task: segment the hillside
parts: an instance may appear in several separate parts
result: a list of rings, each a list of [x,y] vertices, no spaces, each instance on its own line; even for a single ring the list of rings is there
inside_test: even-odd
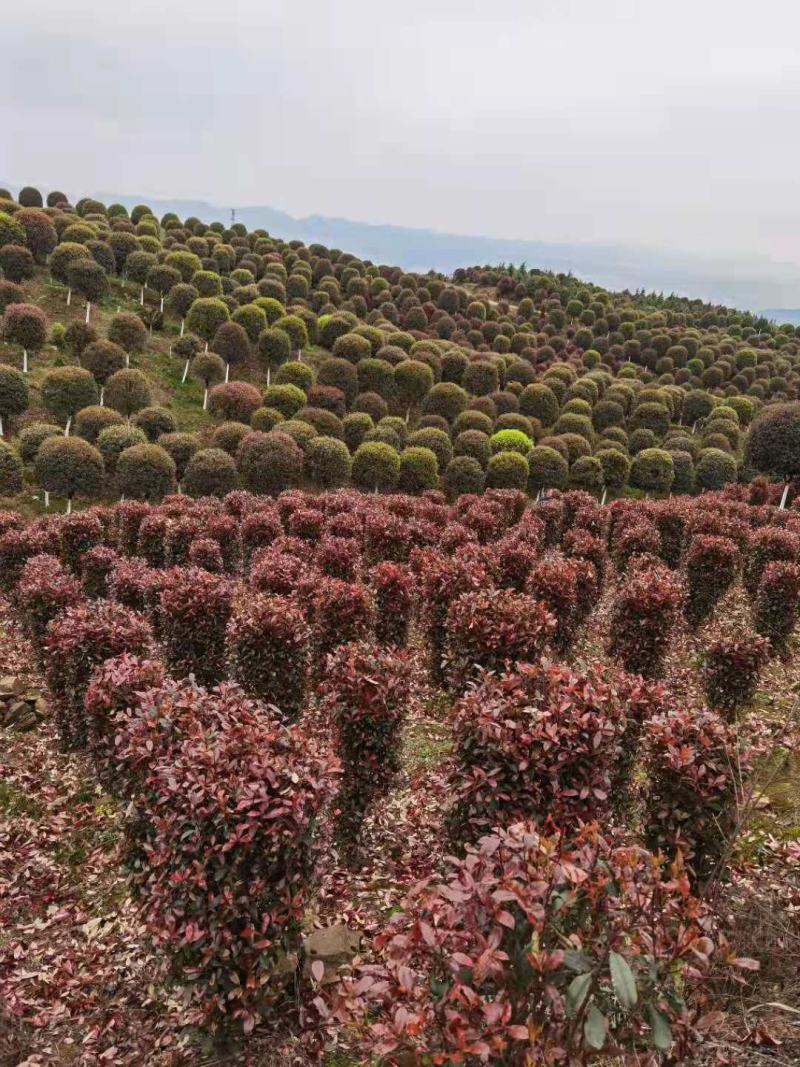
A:
[[[153,214],[143,205],[128,209],[84,199],[73,208],[57,193],[46,208],[0,199],[1,295],[7,318],[0,355],[7,366],[21,368],[26,328],[32,330],[30,374],[8,378],[4,415],[8,440],[23,449],[26,507],[37,487],[59,497],[112,500],[118,494],[155,498],[180,482],[192,452],[191,492],[215,491],[211,485],[269,490],[294,484],[413,490],[444,488],[449,495],[508,487],[532,491],[569,486],[602,495],[706,491],[762,473],[779,478],[789,472],[761,458],[749,463],[744,450],[746,429],[762,407],[797,398],[798,344],[794,327],[700,301],[636,291],[612,292],[574,277],[524,267],[460,267],[452,276],[411,274],[323,246],[272,238],[266,231]],[[104,450],[102,477],[86,484],[36,466],[42,424],[67,427]],[[247,425],[261,433],[280,428],[281,455],[289,466],[277,476],[250,469],[239,448]],[[13,324],[19,301],[43,313],[43,323]],[[156,449],[126,457],[118,474],[119,443],[144,444],[146,438]],[[112,426],[101,441],[100,430],[129,420],[143,432],[126,437]],[[19,481],[12,455],[6,493]],[[83,328],[88,294],[92,296],[89,328]],[[38,203],[37,190],[22,197]]]
[[[800,657],[800,339],[795,328],[698,300],[621,290],[521,265],[474,265],[425,276],[266,232],[51,194],[0,198],[0,418],[0,1067],[218,1067],[407,1067],[503,1065],[792,1067],[799,1060],[800,850]]]

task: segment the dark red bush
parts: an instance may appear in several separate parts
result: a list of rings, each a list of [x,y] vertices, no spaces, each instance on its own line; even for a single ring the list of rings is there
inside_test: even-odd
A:
[[[237,604],[228,624],[226,636],[228,663],[230,675],[248,695],[278,708],[286,721],[296,721],[304,704],[308,661],[310,630],[302,609],[290,596],[248,595]]]
[[[375,801],[387,795],[400,768],[401,728],[408,706],[409,665],[404,653],[365,642],[357,642],[341,646],[329,656],[323,692],[325,710],[334,727],[334,748],[342,763],[343,772],[336,804],[336,833],[346,852],[357,846],[366,814]]]
[[[141,501],[123,501],[116,506],[115,512],[117,536],[117,546],[120,553],[129,556],[136,554],[140,524],[151,511],[151,506]]]
[[[497,823],[506,825],[519,818],[553,819],[557,826],[567,829],[576,816],[587,818],[610,809],[616,798],[612,793],[612,782],[619,788],[618,764],[624,754],[621,745],[630,714],[637,722],[641,716],[633,711],[634,686],[621,672],[593,667],[582,676],[561,665],[542,662],[517,664],[516,670],[504,675],[483,674],[481,685],[463,695],[453,709],[455,749],[451,787],[454,798],[448,821],[452,835],[459,840],[474,839]]]
[[[770,642],[764,638],[746,634],[742,636],[716,639],[705,651],[702,676],[706,695],[710,707],[722,710],[726,717],[731,718],[738,709],[751,702],[756,690],[759,673],[769,656]]]
[[[463,692],[482,670],[498,672],[504,669],[512,669],[518,662],[531,663],[537,661],[556,633],[556,620],[545,604],[529,595],[487,588],[461,594],[452,604],[447,617],[447,678],[450,689],[455,693]]]
[[[297,727],[287,728],[268,716],[236,687],[227,685],[212,693],[184,688],[177,693],[186,727],[150,768],[146,787],[136,804],[136,850],[132,876],[150,935],[170,958],[174,974],[185,990],[190,1022],[212,1031],[236,1023],[247,1033],[283,990],[290,975],[284,962],[299,949],[301,924],[309,897],[313,843],[318,816],[332,795],[336,765]],[[160,717],[170,719],[169,708],[161,706]]]
[[[212,573],[222,573],[225,569],[221,548],[217,541],[209,537],[195,537],[190,543],[188,553],[188,562],[190,566],[201,568]]]
[[[298,507],[289,514],[285,521],[286,530],[290,535],[304,539],[315,544],[320,539],[325,520],[325,514],[317,508],[307,507]]]
[[[542,603],[555,619],[555,628],[551,638],[554,647],[563,653],[573,642],[577,628],[582,618],[583,599],[579,602],[579,580],[580,566],[576,560],[554,557],[538,563],[530,573],[527,584],[527,593]]]
[[[258,509],[247,513],[242,519],[241,528],[242,554],[245,567],[249,566],[253,553],[256,549],[269,546],[282,532],[282,526],[277,511],[272,508],[259,507]]]
[[[150,690],[161,688],[166,680],[165,668],[160,661],[123,653],[100,664],[93,673],[84,700],[87,723],[87,746],[99,779],[105,788],[117,796],[130,800],[142,785],[154,752],[144,750],[135,764],[130,764],[127,758],[128,738],[131,720],[139,717],[139,697]]]
[[[751,596],[756,596],[764,569],[770,563],[779,561],[794,562],[800,561],[800,536],[787,530],[767,526],[752,533],[747,551],[743,578],[744,584]]]
[[[121,561],[119,554],[112,548],[105,545],[99,545],[86,551],[83,555],[81,561],[81,576],[85,597],[92,599],[103,598],[108,595],[108,581],[112,571]]]
[[[74,574],[81,574],[81,558],[84,552],[100,544],[103,540],[105,531],[99,518],[90,511],[72,513],[63,517],[60,524],[61,558]]]
[[[145,515],[139,525],[137,539],[137,552],[151,567],[163,567],[165,563],[165,541],[171,521],[167,515],[159,510],[151,509],[149,513]]]
[[[123,605],[138,612],[147,613],[149,609],[148,600],[151,593],[160,586],[161,572],[151,567],[142,559],[134,557],[119,561],[114,567],[108,579],[108,587],[110,596]]]
[[[710,617],[718,603],[734,582],[740,566],[741,558],[736,544],[728,538],[699,534],[692,538],[686,556],[686,572],[688,591],[685,609],[688,622],[695,627]]]
[[[359,545],[353,538],[327,537],[323,538],[317,546],[314,556],[314,561],[316,565],[323,574],[349,582],[357,580],[361,571],[362,557]]]
[[[29,558],[22,566],[16,588],[15,597],[23,630],[33,646],[38,659],[42,660],[46,631],[51,622],[63,609],[82,600],[82,587],[56,556],[41,554]]]
[[[493,1063],[516,1067],[562,1063],[585,1064],[610,1056],[626,1062],[657,1063],[667,1054],[676,1063],[691,1063],[699,1040],[692,1016],[704,1004],[704,987],[710,977],[715,927],[710,907],[691,896],[679,864],[667,870],[646,850],[601,832],[595,823],[581,829],[573,843],[565,843],[558,835],[544,836],[535,825],[520,823],[482,839],[463,859],[449,857],[444,878],[419,885],[374,941],[377,962],[359,968],[338,987],[331,1006],[334,1015],[370,1025],[371,1051],[385,1063]]]
[[[141,615],[111,600],[81,601],[68,608],[53,620],[49,627],[45,643],[45,676],[50,692],[54,720],[65,747],[80,748],[86,745],[87,731],[84,696],[93,672],[104,660],[126,652],[132,655],[146,655],[152,644],[152,631],[146,619]]]
[[[747,751],[739,745],[736,728],[729,725],[716,713],[679,709],[656,717],[647,724],[646,744],[650,783],[647,799],[647,836],[652,848],[674,854],[679,847],[701,882],[709,877],[726,848],[735,824],[737,812],[736,798],[742,791],[741,775],[746,773],[749,760]]]
[[[598,590],[602,590],[609,562],[605,541],[584,529],[575,527],[565,533],[562,542],[562,550],[567,557],[574,559],[582,559],[591,562],[594,566],[598,588]]]
[[[274,548],[266,548],[258,551],[253,558],[249,580],[251,586],[260,593],[270,595],[287,596],[296,592],[302,580],[314,571],[306,562],[298,557]]]
[[[385,561],[375,565],[368,573],[369,584],[373,592],[375,607],[375,637],[378,644],[383,646],[392,645],[402,649],[407,643],[409,626],[412,612],[414,584],[407,567],[389,561]]]
[[[362,583],[349,583],[333,578],[326,578],[319,582],[311,600],[312,624],[312,671],[319,678],[325,671],[326,657],[338,646],[352,642],[367,640],[372,633],[374,622],[374,606],[371,591]]]
[[[492,575],[498,586],[521,594],[525,589],[527,580],[539,556],[540,552],[536,542],[518,536],[516,530],[512,530],[487,549],[487,562]]]
[[[490,585],[485,565],[463,551],[457,556],[447,556],[436,550],[422,549],[415,551],[411,561],[419,576],[421,603],[420,623],[427,644],[431,677],[434,683],[440,685],[444,682],[445,650],[448,637],[448,613],[454,600],[464,592],[486,590]]]
[[[651,678],[659,678],[683,602],[683,592],[680,585],[668,568],[663,565],[637,571],[618,588],[612,607],[608,652],[623,664],[626,670]]]
[[[657,529],[652,523],[643,519],[633,524],[629,524],[619,527],[612,538],[612,556],[619,573],[625,573],[632,558],[638,555],[648,554],[659,557],[661,550],[661,539]]]
[[[209,686],[219,683],[225,676],[225,632],[231,612],[233,592],[230,582],[225,578],[197,568],[176,568],[161,589],[159,600],[159,629],[164,645],[168,666],[179,677],[194,676],[200,684]]]
[[[800,564],[790,562],[778,561],[767,564],[763,570],[753,609],[754,627],[758,633],[769,639],[775,650],[783,655],[787,654],[788,641],[794,631],[800,612]]]

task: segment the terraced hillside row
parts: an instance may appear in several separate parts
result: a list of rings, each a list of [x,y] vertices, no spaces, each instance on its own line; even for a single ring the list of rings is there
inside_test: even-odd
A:
[[[744,312],[656,294],[611,293],[572,277],[521,268],[464,268],[451,279],[365,262],[341,250],[272,238],[265,232],[167,215],[157,220],[144,204],[132,210],[83,198],[72,205],[64,194],[26,188],[16,201],[0,189],[0,308],[3,312],[0,375],[0,493],[31,513],[66,500],[158,499],[177,488],[190,495],[223,494],[237,488],[272,494],[293,487],[418,492],[441,487],[450,499],[489,488],[517,488],[536,496],[541,490],[578,488],[604,498],[711,490],[760,475],[791,479],[800,473],[795,431],[799,340],[792,326],[775,327]]]

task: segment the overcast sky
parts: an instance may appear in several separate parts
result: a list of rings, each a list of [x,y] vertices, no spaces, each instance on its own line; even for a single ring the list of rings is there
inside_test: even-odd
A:
[[[605,241],[712,254],[759,254],[800,264],[800,2],[786,0],[505,0],[497,4],[465,0],[137,0],[20,0],[3,6],[0,36],[0,180],[63,188],[73,198],[103,189],[124,193],[205,198],[224,206],[266,204],[300,215],[318,213],[465,233],[565,241]]]

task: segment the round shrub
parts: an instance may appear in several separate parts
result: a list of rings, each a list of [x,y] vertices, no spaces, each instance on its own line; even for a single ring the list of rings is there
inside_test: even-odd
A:
[[[797,477],[800,473],[800,403],[772,404],[755,418],[750,427],[746,443],[745,460],[756,470],[769,476],[788,479]]]
[[[140,371],[129,367],[115,372],[109,379],[105,387],[105,400],[108,405],[125,415],[129,417],[149,405],[151,401],[149,385],[146,376]]]
[[[645,448],[634,457],[629,474],[629,484],[633,487],[644,491],[665,494],[669,492],[674,479],[674,467],[672,457],[669,452],[654,448]]]
[[[230,318],[227,306],[221,299],[212,297],[206,298],[201,297],[194,301],[190,308],[186,317],[186,329],[202,338],[205,342],[210,343],[219,327]]]
[[[147,443],[147,438],[143,431],[135,427],[123,424],[124,425],[111,425],[101,430],[97,438],[96,445],[103,459],[106,471],[110,476],[115,473],[118,460],[122,452],[137,445],[143,445]]]
[[[37,482],[47,491],[66,497],[69,502],[76,495],[88,498],[97,494],[102,486],[104,467],[102,454],[85,440],[75,437],[56,437],[46,439],[41,445],[35,458],[34,471]]]
[[[29,392],[25,376],[15,369],[4,365],[0,365],[0,431],[3,430],[3,421],[11,419],[24,413],[29,403]]]
[[[179,486],[183,480],[186,468],[192,457],[200,449],[200,443],[198,437],[191,433],[175,431],[162,434],[158,440],[159,446],[165,450],[173,460],[176,470],[176,478]],[[244,432],[248,432],[248,428],[244,426]]]
[[[366,491],[388,491],[395,488],[400,474],[400,458],[396,450],[389,445],[379,441],[367,441],[358,447],[353,458],[352,469],[352,478],[354,485]]]
[[[221,448],[229,454],[234,457],[243,438],[253,429],[266,429],[261,426],[253,426],[251,418],[251,427],[244,423],[233,421],[223,423],[216,428],[212,437],[212,443],[215,448]],[[272,423],[266,430],[272,429],[276,423]]]
[[[210,391],[208,399],[208,408],[212,415],[220,416],[224,419],[242,422],[248,422],[256,410],[262,406],[262,399],[259,390],[254,386],[245,382],[231,382],[217,385]]]
[[[0,440],[0,496],[12,496],[23,491],[23,465],[19,454],[6,442]]]
[[[109,325],[108,332],[108,340],[118,346],[127,353],[139,353],[144,351],[147,343],[147,329],[139,316],[131,312],[121,311],[114,315]]]
[[[100,434],[107,426],[116,426],[124,424],[124,420],[120,414],[112,409],[96,405],[81,409],[77,414],[75,420],[75,434],[95,445]]]
[[[263,395],[263,406],[279,411],[285,418],[289,419],[296,415],[306,404],[307,400],[306,395],[303,390],[294,385],[286,384],[282,385],[269,385]]]
[[[38,422],[25,427],[20,433],[17,443],[18,450],[23,463],[33,463],[42,443],[50,437],[62,436],[63,432],[60,428],[51,424]]]
[[[566,489],[569,477],[569,465],[566,459],[554,448],[544,445],[539,445],[530,450],[527,461],[529,468],[528,488],[530,492],[536,494],[545,489]]]
[[[299,483],[304,467],[304,455],[301,449],[290,436],[277,430],[266,433],[253,431],[242,440],[237,453],[236,462],[244,488],[253,492],[276,495]]]
[[[595,455],[601,465],[603,473],[603,482],[605,486],[613,491],[618,491],[627,483],[632,463],[625,452],[610,448],[600,448]]]
[[[35,272],[35,263],[34,258],[28,248],[19,245],[5,244],[0,247],[0,269],[7,280],[14,283],[18,283],[34,276]]]
[[[438,485],[438,465],[437,458],[431,449],[413,446],[404,449],[400,456],[400,468],[398,482],[398,490],[405,492],[414,493],[429,489],[435,489]]]
[[[170,573],[158,597],[160,626],[168,665],[178,678],[193,675],[201,685],[210,686],[218,684],[225,676],[226,659],[225,636],[232,608],[232,587],[227,579],[199,568],[174,568]]]
[[[604,485],[604,467],[598,458],[593,456],[587,456],[577,459],[572,465],[569,472],[569,483],[571,488],[580,489],[593,494],[598,494],[602,492]]]
[[[255,430],[266,433],[277,427],[278,425],[287,421],[285,416],[281,412],[275,408],[269,407],[260,407],[252,416],[250,420],[250,426]]]
[[[182,482],[183,489],[191,497],[217,496],[222,497],[236,488],[238,479],[235,461],[229,453],[219,448],[207,448],[196,451],[187,463]]]
[[[320,489],[334,489],[346,485],[350,478],[352,462],[348,446],[342,441],[326,436],[320,436],[310,441],[306,454],[306,464],[309,476]]]
[[[552,426],[556,421],[559,415],[560,409],[559,401],[552,389],[544,383],[535,383],[525,387],[519,397],[520,407],[521,412],[526,416],[538,419],[542,426],[547,427]]]
[[[440,382],[433,386],[423,402],[423,410],[425,414],[433,414],[440,415],[452,424],[459,414],[467,408],[469,401],[468,395],[465,390],[455,383],[447,382]]]
[[[136,499],[150,501],[158,501],[174,489],[176,480],[176,469],[175,464],[169,453],[158,445],[147,443],[132,446],[124,450],[118,457],[115,472],[116,480],[119,490],[123,495]]]
[[[490,446],[492,454],[503,452],[515,452],[524,457],[528,456],[533,445],[533,441],[525,434],[515,429],[504,429],[493,435],[490,439]]]
[[[725,485],[736,481],[738,476],[737,464],[735,458],[727,452],[713,448],[704,448],[701,453],[695,468],[695,484],[699,490],[719,490]]]
[[[490,488],[515,489],[524,490],[527,486],[529,474],[529,465],[527,459],[517,452],[503,451],[491,456],[486,471],[486,486]]]

